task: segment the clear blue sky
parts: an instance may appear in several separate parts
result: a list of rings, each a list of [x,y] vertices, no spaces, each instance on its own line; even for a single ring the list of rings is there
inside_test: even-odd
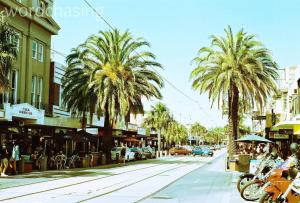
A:
[[[165,0],[153,0],[149,1],[135,0],[88,0],[92,5],[96,7],[113,26],[123,30],[128,30],[136,37],[142,37],[152,44],[151,51],[155,53],[158,61],[166,68],[161,73],[180,89],[200,103],[206,114],[194,103],[180,94],[167,84],[162,91],[164,97],[163,101],[171,110],[176,118],[185,124],[197,121],[209,127],[225,125],[226,119],[222,120],[220,112],[215,107],[211,109],[207,95],[200,95],[192,90],[189,80],[189,74],[192,69],[191,62],[200,47],[209,45],[209,38],[210,34],[222,35],[225,27],[230,24],[235,31],[243,28],[248,32],[256,35],[272,53],[274,58],[282,69],[287,66],[300,64],[300,0],[253,0],[249,1],[231,0],[187,0],[183,1]],[[65,54],[69,53],[72,48],[85,41],[88,36],[101,30],[105,30],[109,28],[89,10],[83,0],[55,0],[55,19],[61,27],[59,34],[53,38],[53,48]],[[54,55],[55,61],[64,62],[62,57]],[[146,109],[155,102],[146,102]],[[78,14],[79,9],[83,14]]]

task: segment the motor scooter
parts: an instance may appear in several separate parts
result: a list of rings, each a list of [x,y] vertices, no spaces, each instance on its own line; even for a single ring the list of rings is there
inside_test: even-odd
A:
[[[269,186],[271,181],[272,180],[276,180],[281,178],[287,176],[288,172],[288,166],[289,160],[286,160],[286,161],[279,165],[273,164],[273,166],[271,170],[260,178],[246,184],[241,191],[241,197],[247,201],[255,201],[259,199],[262,195],[264,192],[265,188]]]
[[[262,157],[261,161],[254,174],[248,173],[242,174],[237,182],[237,188],[239,192],[242,190],[245,185],[257,179],[261,179],[273,168],[276,157],[277,159],[277,154],[271,154],[265,153]]]
[[[276,202],[285,203],[283,202],[294,203],[299,203],[300,201],[300,174],[298,169],[297,169],[293,166],[292,165],[288,172],[288,176],[276,179],[269,180],[270,184],[264,189],[266,191],[265,192],[262,196],[259,201],[260,203],[264,203],[269,202],[269,203]],[[296,176],[294,175],[297,174]]]

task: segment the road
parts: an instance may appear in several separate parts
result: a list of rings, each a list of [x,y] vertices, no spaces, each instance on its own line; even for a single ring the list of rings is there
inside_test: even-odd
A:
[[[113,168],[103,169],[91,169],[79,171],[70,171],[69,177],[60,177],[61,173],[66,173],[54,171],[51,177],[45,177],[37,182],[33,182],[31,177],[12,177],[8,179],[0,178],[0,183],[4,189],[0,190],[0,201],[7,202],[28,202],[32,203],[37,202],[108,202],[120,202],[124,203],[128,202],[164,202],[168,201],[177,202],[192,202],[200,200],[203,202],[212,202],[210,197],[216,198],[220,203],[222,199],[230,199],[231,191],[230,184],[231,186],[231,176],[224,171],[224,152],[218,151],[219,158],[209,158],[185,156],[179,157],[169,157],[158,160],[154,160],[149,162]],[[71,174],[77,174],[82,173],[85,175],[74,176]],[[7,188],[3,187],[7,180]],[[22,185],[13,185],[17,182]],[[41,173],[36,176],[39,177],[44,173]],[[10,180],[13,184],[9,185]]]

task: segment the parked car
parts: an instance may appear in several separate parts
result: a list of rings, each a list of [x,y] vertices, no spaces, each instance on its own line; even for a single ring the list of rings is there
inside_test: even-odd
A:
[[[111,149],[111,159],[114,161],[116,161],[118,156],[119,158],[121,154],[122,147],[115,147]]]
[[[211,158],[214,154],[214,153],[211,149],[207,148],[204,148],[203,151],[203,156],[211,156]]]
[[[216,147],[214,146],[210,146],[209,149],[215,151],[216,149]]]
[[[131,151],[128,147],[126,147],[126,151],[125,160],[127,161],[131,161],[135,160],[135,153]]]
[[[156,157],[155,150],[154,150],[150,147],[143,147],[142,150],[144,153],[146,157],[147,158],[152,159],[150,158],[155,158]]]
[[[144,153],[147,159],[151,159],[152,158],[152,154],[150,150],[148,148],[142,147],[144,148],[141,148],[143,153]]]
[[[191,151],[186,149],[182,147],[174,147],[169,150],[170,155],[186,155],[191,154]]]
[[[136,155],[134,155],[136,160],[140,160],[147,159],[146,156],[146,155],[142,150],[142,149],[138,147],[134,147],[129,150],[135,154]]]
[[[203,155],[203,151],[201,147],[195,147],[194,149],[193,147],[192,154],[195,155],[193,156],[198,155],[202,156]]]
[[[135,160],[135,153],[131,152],[129,148],[121,147],[114,147],[111,151],[111,159],[114,161],[118,160],[117,159],[118,156],[120,159],[122,149],[125,149],[126,150],[125,155],[125,160],[128,161]]]
[[[184,148],[188,150],[188,151],[192,151],[193,150],[193,146],[187,145],[183,145],[185,146],[181,146]]]

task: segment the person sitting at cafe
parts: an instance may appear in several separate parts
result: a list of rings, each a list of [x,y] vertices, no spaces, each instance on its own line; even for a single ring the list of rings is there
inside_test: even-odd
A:
[[[52,150],[49,152],[48,159],[48,165],[49,169],[55,169],[55,152],[56,151]]]
[[[39,169],[40,167],[39,158],[40,160],[41,155],[36,149],[33,154],[32,153],[30,157],[33,162],[33,165],[34,169]]]

